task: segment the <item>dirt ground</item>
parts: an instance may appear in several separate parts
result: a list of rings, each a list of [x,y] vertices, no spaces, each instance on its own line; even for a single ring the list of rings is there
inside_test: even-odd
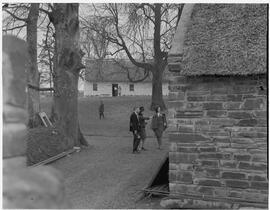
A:
[[[139,191],[148,185],[160,164],[166,155],[166,150],[157,150],[155,139],[148,139],[146,146],[149,150],[138,154],[132,154],[131,150],[132,138],[120,137],[100,137],[94,136],[92,137],[87,137],[91,147],[57,161],[51,165],[60,170],[64,177],[67,197],[71,202],[74,208],[82,209],[85,208],[152,208],[156,203],[151,204],[151,202],[142,201],[137,202],[143,194]]]
[[[81,129],[91,146],[51,164],[51,165],[60,170],[63,174],[67,196],[71,203],[73,208],[79,209],[92,208],[137,208],[141,209],[150,208],[162,208],[159,204],[160,199],[142,199],[142,194],[141,190],[148,185],[154,175],[167,154],[168,150],[168,144],[166,134],[164,138],[164,150],[158,150],[156,140],[153,136],[153,132],[148,128],[147,132],[149,136],[145,146],[148,150],[138,154],[132,154],[132,136],[129,130],[129,116],[132,110],[135,105],[139,106],[144,105],[147,110],[150,103],[150,97],[134,97],[102,98],[105,105],[105,120],[99,120],[97,111],[100,100],[96,97],[82,98],[79,103],[79,116]],[[149,116],[154,113],[150,111],[146,111],[145,115]]]

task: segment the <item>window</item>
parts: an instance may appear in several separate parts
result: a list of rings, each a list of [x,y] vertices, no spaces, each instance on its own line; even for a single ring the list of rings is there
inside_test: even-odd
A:
[[[98,86],[97,83],[93,83],[93,91],[97,91],[98,90]]]
[[[129,90],[132,91],[134,91],[134,84],[130,84],[129,86]]]

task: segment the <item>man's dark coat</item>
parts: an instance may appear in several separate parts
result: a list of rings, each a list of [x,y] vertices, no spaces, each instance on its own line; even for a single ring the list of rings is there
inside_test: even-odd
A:
[[[139,120],[137,114],[136,116],[135,112],[133,112],[130,117],[130,131],[132,132],[136,131],[139,132],[140,130]]]

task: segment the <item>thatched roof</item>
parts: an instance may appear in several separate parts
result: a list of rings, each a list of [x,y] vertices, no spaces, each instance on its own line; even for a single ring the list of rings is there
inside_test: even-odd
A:
[[[260,74],[266,72],[267,54],[267,4],[195,4],[188,25],[183,48],[184,52],[181,73],[183,75],[239,75]],[[175,36],[179,36],[177,33]]]
[[[85,80],[89,81],[90,82],[131,82],[128,78],[127,70],[128,70],[130,74],[130,78],[132,78],[132,80],[138,80],[144,77],[144,69],[139,68],[134,65],[128,60],[117,60],[117,61],[110,59],[105,59],[102,61],[100,61],[92,59],[88,59],[86,62],[86,71]],[[151,73],[143,82],[151,82],[152,80]],[[165,77],[163,81],[167,81],[166,75],[164,76]],[[167,73],[168,75],[168,70]]]

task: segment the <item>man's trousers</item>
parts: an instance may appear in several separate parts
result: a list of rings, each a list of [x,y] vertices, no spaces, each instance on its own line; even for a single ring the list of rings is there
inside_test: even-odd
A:
[[[140,139],[138,135],[139,134],[135,134],[133,131],[133,138],[134,136],[133,143],[133,152],[136,151],[138,151],[138,147],[140,143]]]

